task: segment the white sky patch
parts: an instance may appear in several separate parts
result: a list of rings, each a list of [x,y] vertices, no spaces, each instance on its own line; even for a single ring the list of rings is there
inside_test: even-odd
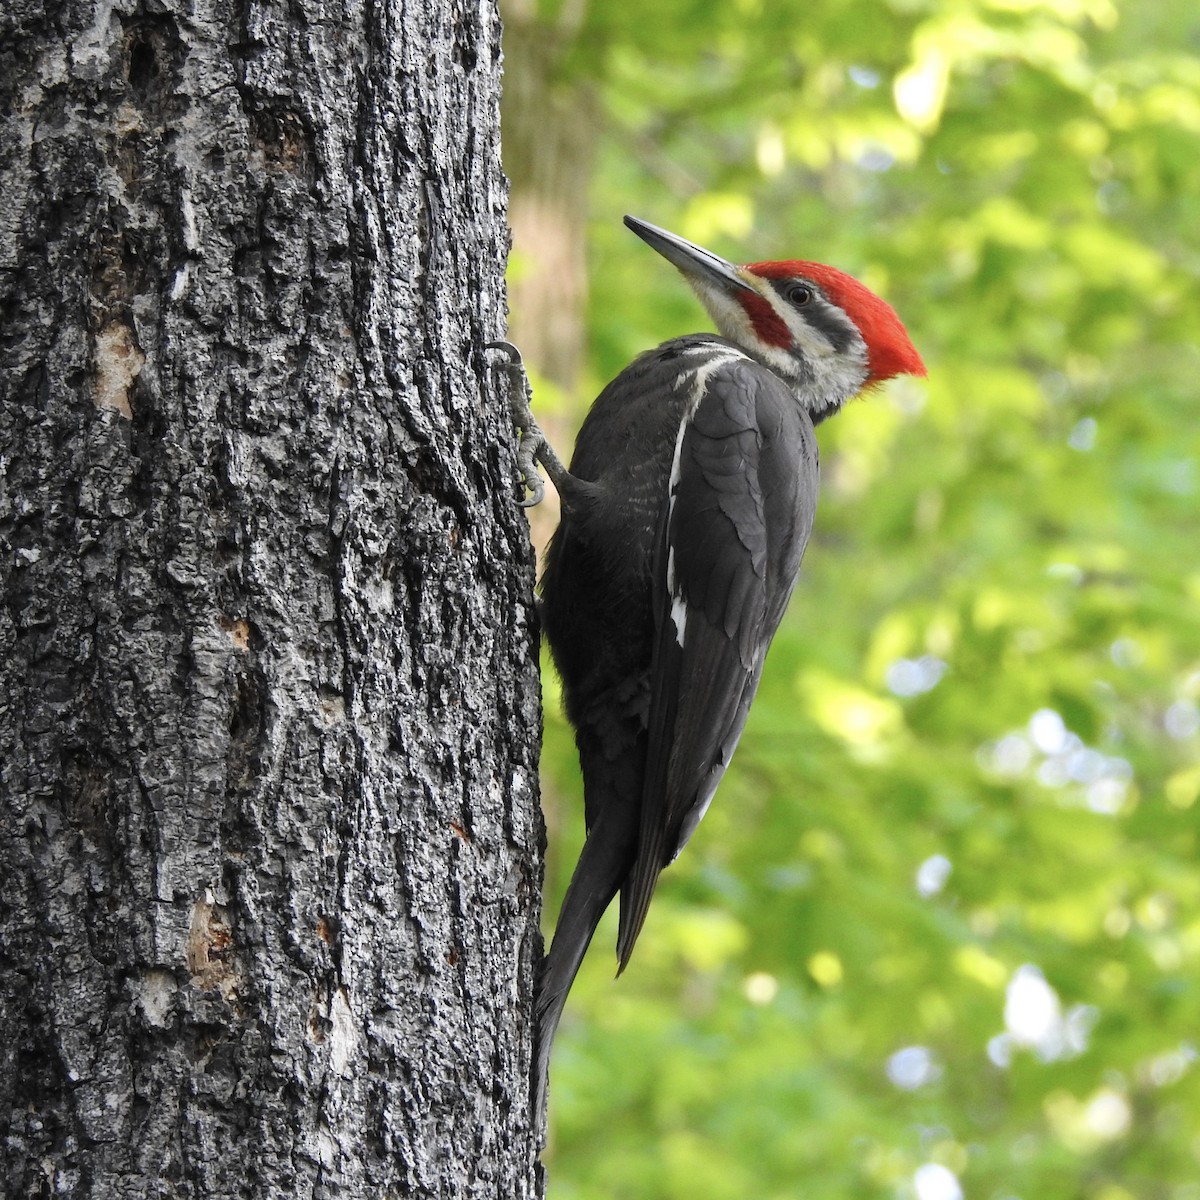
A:
[[[898,1050],[888,1058],[886,1066],[887,1075],[891,1083],[902,1090],[913,1091],[937,1080],[942,1075],[942,1070],[933,1053],[929,1048],[919,1045],[913,1045]]]
[[[980,753],[981,763],[996,774],[1006,777],[1019,777],[1028,768],[1033,758],[1033,748],[1027,738],[1022,733],[1013,733],[1004,736]]]
[[[1198,1056],[1196,1048],[1191,1042],[1184,1042],[1178,1047],[1150,1059],[1141,1069],[1142,1076],[1154,1087],[1168,1087],[1179,1081],[1196,1061]]]
[[[876,173],[887,171],[896,164],[896,155],[885,145],[878,142],[868,142],[856,157],[857,164],[865,170]]]
[[[1200,732],[1200,708],[1192,700],[1180,700],[1170,706],[1164,715],[1164,726],[1168,735],[1177,740],[1187,740]]]
[[[1005,1032],[990,1039],[987,1050],[990,1061],[1003,1068],[1009,1067],[1016,1049],[1030,1049],[1046,1062],[1074,1057],[1086,1050],[1089,1037],[1098,1017],[1098,1011],[1091,1005],[1075,1005],[1065,1012],[1058,994],[1037,966],[1023,963],[1014,973],[1007,987],[1004,1011]]]
[[[766,972],[754,972],[747,976],[743,982],[743,992],[749,1002],[757,1006],[766,1006],[773,1002],[779,991],[778,978]]]
[[[1110,648],[1110,656],[1115,665],[1122,668],[1135,668],[1141,666],[1144,661],[1145,655],[1142,646],[1133,638],[1123,637],[1113,642]]]
[[[1043,708],[1033,713],[1025,729],[1011,732],[978,748],[977,759],[982,771],[1002,779],[1015,780],[1031,774],[1038,784],[1061,793],[1060,803],[1067,807],[1083,807],[1104,816],[1118,816],[1137,798],[1130,793],[1135,780],[1132,765],[1121,756],[1108,754],[1085,743],[1079,735],[1071,731],[1060,713],[1053,709]]]
[[[1091,417],[1086,417],[1078,421],[1071,431],[1068,437],[1068,443],[1072,449],[1082,452],[1091,451],[1095,445],[1098,428],[1097,421]]]
[[[1011,1064],[1014,1047],[1012,1036],[1005,1033],[992,1037],[987,1044],[987,1056],[994,1065],[1002,1069],[1007,1069]]]
[[[1089,1129],[1098,1140],[1109,1141],[1124,1136],[1130,1129],[1132,1122],[1132,1113],[1128,1099],[1121,1093],[1109,1087],[1102,1087],[1091,1097],[1084,1110],[1084,1119]]]
[[[922,862],[918,868],[915,878],[915,886],[918,893],[922,898],[929,898],[941,892],[947,883],[952,872],[952,863],[945,855],[935,854]]]
[[[936,1163],[926,1163],[916,1169],[913,1178],[913,1185],[917,1200],[963,1200],[963,1192],[957,1176],[947,1167]]]
[[[1055,1040],[1062,1021],[1061,1004],[1057,993],[1038,968],[1029,964],[1025,964],[1017,969],[1007,988],[1004,1018],[1007,1030],[1022,1046],[1046,1046]]]
[[[1069,735],[1062,717],[1057,711],[1050,709],[1039,709],[1030,719],[1028,726],[1030,738],[1036,748],[1049,756],[1058,754],[1068,748]]]
[[[922,694],[931,690],[939,683],[948,666],[944,661],[932,655],[924,655],[916,659],[903,658],[895,661],[887,669],[885,679],[888,687],[896,696],[907,697]]]

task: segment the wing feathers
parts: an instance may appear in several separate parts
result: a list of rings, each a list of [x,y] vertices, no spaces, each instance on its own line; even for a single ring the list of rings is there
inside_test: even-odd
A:
[[[817,461],[810,421],[780,379],[746,358],[714,369],[680,439],[672,490],[662,507],[654,573],[656,625],[647,755],[638,857],[622,891],[618,959],[623,970],[645,918],[659,872],[686,843],[707,806],[741,734],[769,643],[788,600],[811,527],[817,489]]]

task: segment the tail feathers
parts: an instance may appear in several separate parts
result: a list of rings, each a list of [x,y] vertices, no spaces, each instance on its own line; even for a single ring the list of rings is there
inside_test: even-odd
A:
[[[549,953],[543,965],[537,1000],[538,1036],[535,1085],[535,1112],[543,1114],[546,1101],[549,1063],[553,1039],[570,989],[599,921],[615,895],[629,867],[632,856],[632,838],[627,835],[614,837],[602,817],[590,832],[565,897]]]
[[[622,973],[628,964],[638,937],[643,927],[661,869],[657,858],[641,852],[621,890],[620,922],[617,945],[618,975]]]

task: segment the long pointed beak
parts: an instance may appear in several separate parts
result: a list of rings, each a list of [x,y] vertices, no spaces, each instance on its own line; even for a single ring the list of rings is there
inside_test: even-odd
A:
[[[740,276],[734,265],[714,254],[676,235],[627,214],[623,222],[633,232],[691,279],[716,285],[728,292],[753,290]]]

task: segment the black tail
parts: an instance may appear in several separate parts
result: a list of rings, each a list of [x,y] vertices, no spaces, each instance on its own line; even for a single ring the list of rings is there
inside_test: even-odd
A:
[[[537,1000],[538,1037],[535,1086],[535,1113],[542,1114],[545,1104],[552,1042],[570,989],[597,925],[623,881],[633,860],[636,843],[636,829],[629,820],[612,819],[619,815],[611,811],[602,814],[589,833],[565,896],[549,953],[543,965]]]

